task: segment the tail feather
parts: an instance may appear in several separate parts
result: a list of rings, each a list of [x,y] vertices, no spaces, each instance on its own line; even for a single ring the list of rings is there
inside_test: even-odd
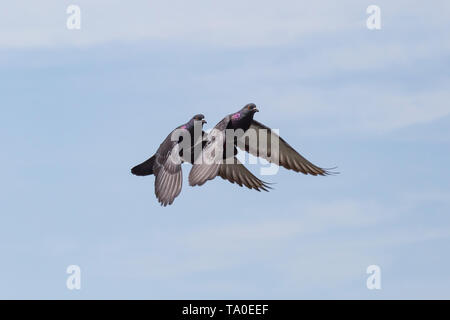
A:
[[[131,173],[138,176],[145,176],[153,174],[153,167],[155,160],[155,156],[153,156],[144,162],[136,166],[131,169]]]

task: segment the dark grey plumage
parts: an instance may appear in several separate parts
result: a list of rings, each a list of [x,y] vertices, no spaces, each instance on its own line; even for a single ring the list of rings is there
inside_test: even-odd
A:
[[[225,135],[225,129],[239,129],[232,120],[233,115],[229,115],[218,123],[207,137],[202,153],[203,159],[203,163],[194,163],[189,175],[189,183],[191,186],[202,185],[207,181],[213,179],[218,176],[233,183],[236,183],[241,186],[245,186],[250,189],[254,189],[258,191],[262,190],[267,191],[272,188],[266,183],[255,176],[234,156],[238,153],[234,145],[234,154],[226,155],[225,149],[227,151]],[[218,147],[219,143],[223,143],[223,148]],[[218,149],[221,154],[215,154]]]
[[[155,195],[162,206],[166,206],[172,204],[175,198],[180,194],[182,187],[182,173],[181,162],[193,162],[193,151],[190,157],[182,154],[181,142],[183,138],[181,137],[176,141],[172,141],[172,136],[176,130],[187,130],[191,138],[190,146],[193,150],[196,143],[201,143],[202,137],[195,137],[194,135],[196,126],[201,126],[206,122],[202,114],[197,114],[189,122],[174,129],[161,144],[155,154],[147,160],[131,169],[131,173],[138,176],[145,176],[155,174]],[[203,133],[200,127],[199,132]]]
[[[201,185],[218,175],[225,179],[237,181],[239,176],[231,170],[231,166],[226,167],[222,164],[210,164],[213,157],[217,157],[213,151],[219,142],[224,144],[222,151],[226,149],[226,145],[232,143],[235,149],[236,147],[248,152],[254,156],[261,157],[272,163],[285,167],[287,169],[306,174],[317,175],[328,175],[334,173],[319,167],[310,162],[302,156],[285,141],[269,128],[257,121],[253,119],[255,113],[259,111],[254,103],[250,103],[245,106],[238,112],[228,115],[218,123],[208,137],[203,156],[210,160],[202,164],[194,164],[189,175],[189,181],[190,185]],[[251,174],[245,174],[246,177],[254,177],[254,179],[246,183],[240,180],[245,185],[250,188],[267,190],[268,185]],[[242,134],[233,138],[233,141],[227,141],[225,130],[230,129],[236,131],[241,129]],[[256,143],[249,143],[251,137],[256,138]],[[278,143],[278,148],[272,147],[272,142]],[[266,135],[260,135],[260,130],[265,130]]]
[[[313,164],[301,155],[287,143],[284,139],[279,136],[269,128],[255,120],[252,121],[249,128],[254,129],[257,133],[256,135],[258,139],[257,147],[250,145],[246,140],[242,149],[255,156],[261,157],[270,162],[274,162],[284,168],[305,174],[315,175],[321,175],[323,176],[335,173],[323,168],[317,166]],[[272,134],[274,138],[279,140],[279,146],[278,159],[274,161],[275,157],[273,153],[269,139]],[[259,132],[260,129],[267,130],[267,140],[262,142],[259,141],[260,137]]]

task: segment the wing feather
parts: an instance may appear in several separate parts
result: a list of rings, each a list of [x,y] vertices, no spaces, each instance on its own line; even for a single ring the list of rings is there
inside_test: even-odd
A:
[[[234,159],[234,163],[221,163],[218,174],[224,179],[237,184],[242,187],[243,185],[250,189],[254,189],[258,191],[262,190],[267,191],[271,188],[267,183],[259,179],[255,176],[235,157]]]
[[[166,206],[172,204],[175,198],[180,194],[182,187],[182,176],[181,159],[177,159],[179,152],[179,145],[175,142],[171,142],[170,145],[166,145],[162,144],[156,154],[155,169],[154,171],[156,176],[155,183],[155,195],[162,206]]]
[[[245,186],[250,189],[254,189],[258,191],[263,190],[268,191],[270,188],[267,183],[257,178],[235,157],[233,158],[233,162],[229,163],[223,159],[225,132],[230,120],[230,116],[226,116],[222,121],[218,123],[207,137],[207,141],[202,153],[203,163],[195,163],[192,168],[189,175],[189,184],[193,186],[197,185],[201,186],[207,181],[213,179],[218,175],[224,179],[237,184],[242,187]]]
[[[255,120],[252,120],[249,130],[256,130],[256,140],[251,141],[251,136],[249,131],[243,136],[238,144],[239,148],[246,151],[255,156],[263,158],[268,161],[284,167],[287,169],[305,174],[318,175],[329,175],[334,173],[327,169],[321,168],[313,164],[301,155],[276,133],[269,128]],[[260,130],[266,130],[267,135],[260,134]],[[274,142],[275,146],[272,146],[272,142]],[[276,148],[276,144],[278,144],[278,148]]]
[[[225,136],[225,129],[229,121],[228,117],[226,117],[214,127],[214,128],[208,135],[206,139],[206,143],[202,151],[201,159],[197,159],[196,163],[194,163],[189,175],[189,182],[190,186],[203,185],[206,181],[214,179],[218,174],[223,152],[223,140]]]

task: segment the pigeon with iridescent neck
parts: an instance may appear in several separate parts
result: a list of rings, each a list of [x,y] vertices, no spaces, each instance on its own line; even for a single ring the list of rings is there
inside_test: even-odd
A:
[[[202,127],[206,122],[202,114],[197,114],[190,121],[174,129],[161,144],[155,154],[144,162],[132,168],[130,173],[139,176],[155,175],[155,195],[162,206],[166,206],[172,204],[175,198],[180,194],[182,187],[182,172],[181,163],[184,162],[194,163],[194,151],[196,143],[202,143],[204,134]],[[187,150],[182,147],[183,138],[187,136],[190,140]]]
[[[310,162],[302,156],[277,134],[268,127],[253,119],[256,112],[259,111],[254,103],[249,103],[240,110],[223,118],[214,128],[208,136],[204,149],[203,156],[211,158],[201,163],[193,165],[189,175],[189,182],[191,186],[202,185],[207,181],[213,179],[218,175],[225,179],[232,181],[236,181],[236,172],[233,172],[231,163],[227,166],[215,160],[222,158],[227,159],[235,156],[238,148],[247,152],[257,157],[261,157],[270,162],[291,170],[305,174],[325,176],[334,173],[319,167]],[[234,155],[228,152],[230,143],[234,148]],[[267,185],[258,179],[261,184],[263,191]],[[245,178],[239,180],[245,184]],[[217,154],[218,149],[223,154]],[[250,189],[252,184],[246,184]],[[233,134],[229,135],[230,129]],[[223,143],[223,147],[219,145]]]

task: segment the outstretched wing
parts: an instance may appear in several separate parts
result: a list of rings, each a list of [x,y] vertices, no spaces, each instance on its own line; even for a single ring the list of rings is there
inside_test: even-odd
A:
[[[222,156],[220,152],[221,148],[222,148],[221,143],[224,133],[217,131],[214,137],[210,136],[207,138],[209,139],[204,147],[200,156],[193,165],[189,174],[189,184],[192,186],[199,186],[203,185],[206,181],[214,179],[218,174]]]
[[[231,118],[228,116],[218,123],[210,133],[207,138],[207,141],[202,153],[202,163],[195,163],[192,168],[189,175],[189,184],[192,186],[199,185],[203,185],[206,181],[214,179],[218,175],[224,179],[241,186],[244,185],[250,189],[254,189],[258,191],[263,190],[267,191],[271,188],[264,182],[256,177],[235,157],[225,160],[223,158],[225,134],[225,131]]]
[[[189,174],[189,184],[192,186],[202,186],[206,181],[214,179],[219,173],[219,169],[223,156],[223,145],[225,137],[225,130],[227,127],[230,120],[230,116],[227,116],[216,125],[206,138],[206,143],[202,150],[201,155],[195,162]]]
[[[222,163],[219,167],[218,173],[222,178],[231,182],[232,183],[236,183],[240,186],[244,185],[250,189],[269,191],[268,189],[271,189],[271,187],[267,185],[267,183],[261,180],[256,177],[235,157],[233,159],[234,163]]]
[[[172,204],[175,198],[180,194],[182,187],[182,175],[181,160],[179,156],[179,146],[177,142],[166,139],[161,145],[155,156],[155,161],[154,172],[156,177],[155,182],[155,195],[162,206],[166,206]]]
[[[264,158],[268,161],[284,167],[287,169],[305,174],[318,175],[328,175],[334,173],[319,167],[310,162],[302,156],[283,139],[269,128],[253,119],[249,129],[238,143],[238,147],[246,151],[255,156]],[[260,134],[261,130],[265,130],[265,133]]]

